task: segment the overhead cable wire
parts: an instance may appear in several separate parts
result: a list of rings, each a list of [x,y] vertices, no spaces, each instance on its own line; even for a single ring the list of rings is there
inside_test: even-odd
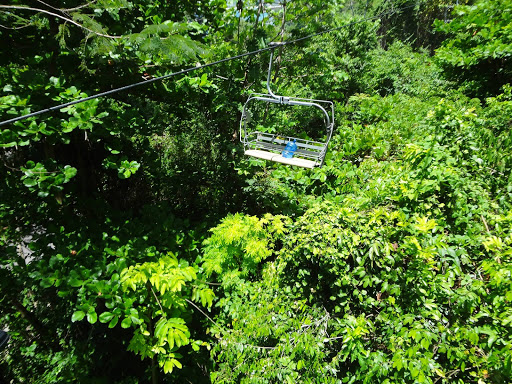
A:
[[[140,86],[167,79],[179,75],[220,64],[224,62],[235,60],[248,56],[256,55],[266,51],[274,49],[278,46],[284,46],[294,44],[318,36],[346,28],[361,23],[381,18],[383,16],[398,12],[416,6],[410,5],[401,8],[383,12],[378,15],[347,23],[340,26],[308,35],[303,37],[288,41],[280,42],[270,46],[253,51],[247,52],[234,56],[218,60],[213,62],[192,67],[168,74],[124,86],[76,100],[58,105],[0,122],[0,126],[9,124],[46,113],[59,110],[67,107],[91,100],[103,97]]]

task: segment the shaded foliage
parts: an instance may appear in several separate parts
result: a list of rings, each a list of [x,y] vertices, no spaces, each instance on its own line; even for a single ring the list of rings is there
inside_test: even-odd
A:
[[[497,2],[477,1],[474,5],[456,7],[454,12],[457,17],[447,24],[438,21],[436,25],[437,29],[449,37],[437,51],[436,56],[440,64],[445,67],[451,78],[459,81],[467,94],[481,97],[497,95],[502,86],[512,81],[510,58],[512,50],[512,35],[510,31],[512,3],[506,0]]]
[[[0,291],[0,323],[13,336],[0,366],[4,382],[82,382],[353,383],[501,383],[510,381],[511,299],[511,93],[508,65],[509,2],[480,2],[451,9],[451,1],[283,2],[272,9],[260,2],[189,1],[179,2],[103,0],[82,5],[73,1],[60,2],[58,8],[36,2],[46,13],[13,8],[0,14],[0,25],[0,37],[6,41],[0,59],[0,116],[3,120],[119,86],[267,46],[270,41],[287,41],[335,27],[336,31],[276,49],[272,86],[279,94],[335,101],[336,129],[323,168],[306,171],[244,157],[237,138],[240,110],[249,93],[264,91],[269,52],[219,65],[12,124],[0,128]],[[261,109],[260,118],[268,129],[310,138],[318,134],[319,120],[303,109]],[[441,44],[433,58],[428,54]]]

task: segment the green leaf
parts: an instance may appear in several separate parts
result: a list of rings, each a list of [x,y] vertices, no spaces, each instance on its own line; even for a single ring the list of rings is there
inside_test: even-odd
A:
[[[85,313],[82,311],[75,311],[72,316],[72,317],[71,321],[73,322],[80,321],[85,317]]]
[[[110,322],[108,326],[110,328],[112,328],[116,326],[119,320],[119,317],[115,315],[114,316]]]
[[[92,311],[87,313],[87,319],[89,323],[94,324],[97,322],[97,315],[95,311],[94,310]]]
[[[126,317],[121,323],[121,327],[127,329],[125,328],[129,328],[131,326],[132,322],[130,317]]]
[[[66,182],[70,180],[72,178],[77,174],[77,169],[68,165],[67,164],[64,168],[64,174],[66,178]]]
[[[208,82],[206,73],[202,75],[200,79],[200,84],[198,85],[203,86],[207,84],[207,82]]]
[[[155,329],[155,336],[160,339],[164,336],[163,335],[167,332],[168,327],[167,323],[167,319],[165,317],[161,317],[156,324]]]
[[[170,359],[165,362],[163,367],[164,371],[164,373],[168,373],[172,372],[174,365],[172,360]]]
[[[409,365],[409,369],[413,378],[416,378],[418,375],[420,371],[419,370],[416,366],[411,363]]]
[[[114,314],[110,312],[105,312],[100,315],[99,319],[101,323],[106,323],[110,321],[114,316]]]
[[[26,178],[23,180],[23,184],[27,187],[35,187],[33,186],[37,185],[37,180],[34,178]]]
[[[492,347],[493,344],[497,338],[497,334],[494,332],[489,332],[489,336],[487,344],[488,344],[488,347]]]
[[[73,287],[79,287],[83,285],[84,281],[79,279],[75,277],[72,277],[69,281],[69,285]]]

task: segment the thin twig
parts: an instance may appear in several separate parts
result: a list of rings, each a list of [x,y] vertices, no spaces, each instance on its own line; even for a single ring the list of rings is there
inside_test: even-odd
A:
[[[193,306],[201,313],[206,317],[214,324],[219,327],[221,326],[218,324],[209,316],[194,303],[190,300],[189,299],[185,299],[187,302]]]
[[[58,14],[48,11],[41,9],[29,7],[19,6],[0,5],[0,9],[8,9],[27,10],[37,12],[45,13],[52,16],[56,17],[71,23],[89,32],[97,35],[103,37],[115,39],[120,39],[124,36],[115,36],[96,32],[78,23],[73,20]]]
[[[54,10],[61,12],[63,12],[62,10],[51,5],[46,3],[41,0],[35,0],[38,2]]]
[[[447,378],[449,378],[455,375],[459,372],[461,371],[458,369],[456,369],[452,371],[447,375]]]
[[[257,349],[261,349],[272,350],[276,349],[276,347],[260,346],[256,346],[254,345],[237,342],[232,343],[235,344],[240,345]],[[229,344],[229,341],[225,341],[228,342]],[[223,340],[225,339],[220,339]]]
[[[22,26],[16,27],[8,27],[0,24],[0,28],[2,28],[12,30],[17,30],[25,28],[33,25],[33,23],[29,23],[27,24]]]
[[[488,225],[483,215],[481,215],[481,218],[486,229],[489,235],[491,235],[491,233],[489,229]]]
[[[330,341],[340,339],[342,339],[346,336],[337,336],[339,337],[334,337],[326,338],[322,341],[324,341],[324,343]]]
[[[35,175],[52,174],[59,173],[62,171],[40,171],[36,172],[31,172]],[[4,162],[3,165],[9,169],[13,171],[20,172],[26,172],[18,168],[13,167],[9,165]]]
[[[228,330],[226,330],[217,323],[207,314],[205,312],[189,299],[185,299],[185,301],[192,305],[195,308],[202,314],[206,317],[214,324],[218,327],[224,332],[229,333],[227,334],[232,333]],[[238,342],[234,342],[234,344],[236,344],[250,347],[258,349],[267,349],[272,350],[270,349],[275,349],[275,347],[257,346],[252,345]]]
[[[81,9],[93,4],[98,0],[94,0],[88,3],[84,4],[83,5],[72,8],[63,9],[63,11],[69,12]]]
[[[155,291],[154,291],[152,286],[150,283],[149,286],[161,310],[163,315],[165,315],[165,312],[157,296],[156,295]]]
[[[20,172],[22,172],[21,169],[16,168],[11,166],[4,162],[4,164],[3,162],[4,166],[13,171]]]
[[[501,176],[505,176],[505,174],[499,171],[498,171],[495,169],[488,167],[484,166],[482,167],[491,171],[491,174],[496,173],[500,174]]]

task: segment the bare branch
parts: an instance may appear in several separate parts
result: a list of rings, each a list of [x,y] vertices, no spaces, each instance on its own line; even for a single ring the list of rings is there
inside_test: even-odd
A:
[[[147,287],[149,287],[155,298],[160,308],[163,315],[165,315],[165,312],[155,292],[153,289],[152,285],[151,285],[148,280]]]
[[[5,26],[1,24],[0,23],[0,28],[12,30],[16,30],[25,28],[33,25],[33,23],[29,23],[27,24],[22,26],[16,27],[11,27]]]
[[[190,300],[189,299],[185,299],[185,301],[192,305],[194,307],[207,318],[214,324],[220,327],[215,321],[202,310],[194,303]]]
[[[488,225],[483,215],[481,215],[481,218],[488,234],[491,235],[491,233],[489,229]]]
[[[223,332],[228,333],[232,333],[228,330],[224,329],[209,316],[200,308],[194,303],[190,300],[189,299],[185,299],[185,301],[192,305],[194,307],[209,320],[215,325],[219,327]],[[234,342],[234,344],[236,344],[251,347],[257,349],[265,349],[272,350],[276,348],[274,347],[260,346],[257,346],[249,344]]]
[[[86,7],[95,3],[98,0],[94,0],[90,2],[73,8],[64,9],[63,11],[69,12],[78,10]]]
[[[41,9],[29,7],[19,6],[0,5],[0,9],[10,9],[27,10],[37,12],[45,13],[52,16],[59,18],[76,26],[96,35],[103,37],[114,39],[119,39],[123,36],[114,36],[100,33],[92,30],[78,23],[73,20],[58,14],[48,11]]]
[[[51,5],[46,3],[41,0],[35,0],[38,2],[48,7],[57,11],[62,12],[62,10]]]

